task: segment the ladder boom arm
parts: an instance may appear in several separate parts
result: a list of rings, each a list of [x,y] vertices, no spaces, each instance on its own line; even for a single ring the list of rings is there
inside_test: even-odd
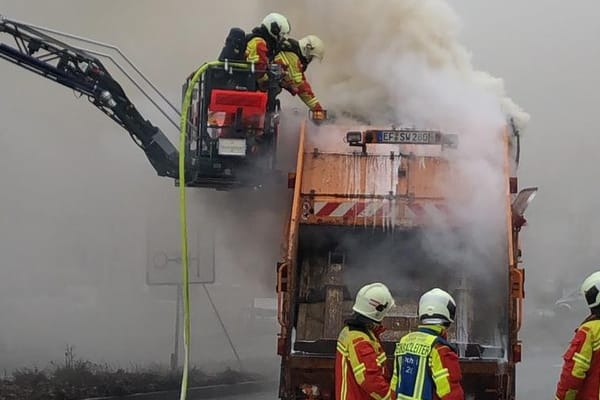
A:
[[[159,176],[178,178],[178,151],[161,130],[142,117],[125,93],[122,87],[110,74],[99,59],[82,50],[64,43],[25,24],[14,22],[0,16],[0,57],[30,71],[70,88],[79,93],[87,96],[91,103],[128,131],[136,143],[144,152]],[[14,44],[5,38],[14,38]]]

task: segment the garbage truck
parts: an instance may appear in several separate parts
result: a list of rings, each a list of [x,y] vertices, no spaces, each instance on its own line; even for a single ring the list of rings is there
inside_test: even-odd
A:
[[[279,394],[280,399],[333,399],[336,340],[346,318],[350,317],[354,295],[363,284],[378,281],[387,283],[397,304],[383,321],[385,329],[382,338],[391,371],[395,344],[401,336],[418,327],[417,307],[420,294],[436,286],[449,291],[457,301],[457,318],[447,334],[459,353],[466,397],[477,399],[515,399],[515,366],[521,359],[521,343],[518,336],[522,318],[524,273],[519,233],[526,221],[523,214],[538,189],[533,187],[518,191],[517,169],[520,146],[518,132],[509,122],[497,135],[502,161],[497,167],[499,201],[492,204],[493,226],[478,230],[477,219],[470,220],[461,214],[460,206],[471,193],[461,193],[460,142],[460,135],[428,130],[368,127],[346,128],[336,125],[322,125],[312,139],[307,135],[310,123],[301,126],[295,172],[289,174],[288,187],[293,188],[293,197],[284,235],[281,260],[277,263],[277,294],[279,330],[276,349],[281,359]],[[482,244],[477,235],[490,236]]]

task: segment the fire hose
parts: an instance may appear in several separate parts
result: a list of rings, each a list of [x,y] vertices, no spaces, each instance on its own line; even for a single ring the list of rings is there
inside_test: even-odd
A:
[[[183,341],[184,351],[183,372],[181,386],[180,400],[185,400],[187,396],[190,353],[190,290],[189,279],[187,225],[185,173],[186,137],[189,110],[192,98],[193,90],[202,75],[209,67],[222,65],[234,67],[248,68],[247,64],[229,63],[214,61],[201,65],[193,75],[187,87],[183,101],[182,108],[180,126],[179,149],[179,173],[180,223],[182,279],[183,327]]]

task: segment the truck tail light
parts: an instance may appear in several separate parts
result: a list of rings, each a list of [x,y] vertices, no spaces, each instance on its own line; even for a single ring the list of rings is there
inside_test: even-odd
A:
[[[521,343],[517,343],[513,345],[513,361],[514,363],[518,363],[521,362],[522,358],[522,348]]]
[[[296,177],[296,173],[288,173],[288,187],[289,189],[293,189],[295,187]]]
[[[277,353],[279,356],[283,356],[285,354],[286,350],[286,340],[283,338],[279,337],[277,341]]]

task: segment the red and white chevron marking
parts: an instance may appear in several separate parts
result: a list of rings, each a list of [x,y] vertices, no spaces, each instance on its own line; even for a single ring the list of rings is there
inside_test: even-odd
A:
[[[384,216],[389,209],[389,205],[387,202],[377,201],[370,202],[358,201],[346,201],[342,202],[315,202],[313,207],[315,217],[340,217],[344,218],[353,217],[361,218],[368,217],[379,217]]]
[[[392,217],[389,203],[384,201],[366,201],[350,200],[352,201],[332,202],[315,202],[313,208],[315,217],[359,218],[380,217]],[[406,205],[404,218],[417,225],[432,222],[445,223],[450,221],[451,217],[451,213],[447,205],[442,203],[426,202],[413,202]]]

